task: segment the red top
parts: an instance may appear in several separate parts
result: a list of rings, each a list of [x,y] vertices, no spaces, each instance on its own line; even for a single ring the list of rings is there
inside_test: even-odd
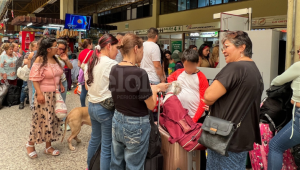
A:
[[[200,101],[199,106],[196,113],[195,114],[193,118],[193,121],[196,123],[201,117],[205,109],[204,108],[205,104],[206,105],[201,99],[204,99],[204,94],[209,85],[206,77],[200,70],[197,74],[199,81],[199,91]],[[184,67],[183,69],[179,69],[173,73],[167,78],[168,82],[169,83],[170,83],[177,80],[178,76],[184,71]]]
[[[93,51],[88,49],[84,49],[79,55],[78,59],[82,64],[84,60],[84,63],[87,63],[91,56],[92,56],[93,52]],[[89,51],[91,51],[86,59],[85,58],[87,55]]]

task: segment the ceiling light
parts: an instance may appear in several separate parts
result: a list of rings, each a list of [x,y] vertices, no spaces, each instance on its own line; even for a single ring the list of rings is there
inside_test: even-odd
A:
[[[49,24],[50,27],[64,27],[64,25],[60,24]]]
[[[50,0],[46,3],[51,4],[52,4],[56,2],[58,0]]]
[[[28,24],[26,25],[29,26],[30,26],[34,23],[30,23]]]

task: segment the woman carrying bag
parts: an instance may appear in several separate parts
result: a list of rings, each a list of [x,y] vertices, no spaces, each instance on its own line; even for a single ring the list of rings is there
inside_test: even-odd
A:
[[[59,85],[63,93],[65,89],[60,80],[61,75],[63,74],[63,70],[58,60],[55,56],[57,53],[57,41],[53,38],[42,38],[39,44],[39,48],[37,54],[37,58],[32,66],[29,78],[33,83],[34,87],[36,91],[34,98],[34,108],[32,114],[32,120],[30,133],[29,140],[26,145],[27,153],[30,158],[37,158],[37,154],[35,150],[34,144],[40,144],[46,142],[46,146],[44,152],[46,154],[56,156],[60,154],[59,150],[55,150],[51,145],[51,142],[58,141],[62,133],[61,125],[62,121],[56,116],[55,109],[56,102],[60,100],[56,96],[56,90]]]
[[[216,170],[220,169],[225,170],[236,170],[245,169],[247,153],[253,149],[253,142],[261,144],[260,129],[259,130],[260,108],[260,103],[264,85],[261,75],[255,63],[252,59],[252,43],[247,33],[240,31],[226,33],[222,42],[223,46],[223,52],[227,65],[219,72],[211,86],[208,87],[204,95],[204,103],[211,107],[211,111],[204,121],[202,128],[203,130],[199,142],[208,148],[208,154],[206,170]]]

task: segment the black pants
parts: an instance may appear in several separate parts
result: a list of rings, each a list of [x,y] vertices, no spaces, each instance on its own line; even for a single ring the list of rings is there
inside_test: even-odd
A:
[[[206,160],[207,162],[206,158],[206,154],[205,150],[201,150],[200,153],[200,170],[206,170]],[[197,123],[202,123],[202,125],[208,113],[206,111],[206,116],[201,117],[198,121]]]

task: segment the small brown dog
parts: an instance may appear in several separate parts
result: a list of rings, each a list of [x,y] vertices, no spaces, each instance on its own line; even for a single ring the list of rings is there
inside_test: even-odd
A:
[[[75,151],[75,147],[73,147],[71,142],[73,138],[74,139],[75,139],[77,143],[80,143],[82,141],[76,136],[80,133],[81,129],[81,126],[84,124],[91,126],[91,122],[90,117],[88,111],[88,107],[78,107],[76,108],[75,108],[70,112],[66,118],[65,123],[65,127],[63,137],[61,142],[63,142],[63,140],[65,136],[67,124],[70,126],[72,134],[71,135],[68,139],[68,143],[69,147],[70,150]]]

